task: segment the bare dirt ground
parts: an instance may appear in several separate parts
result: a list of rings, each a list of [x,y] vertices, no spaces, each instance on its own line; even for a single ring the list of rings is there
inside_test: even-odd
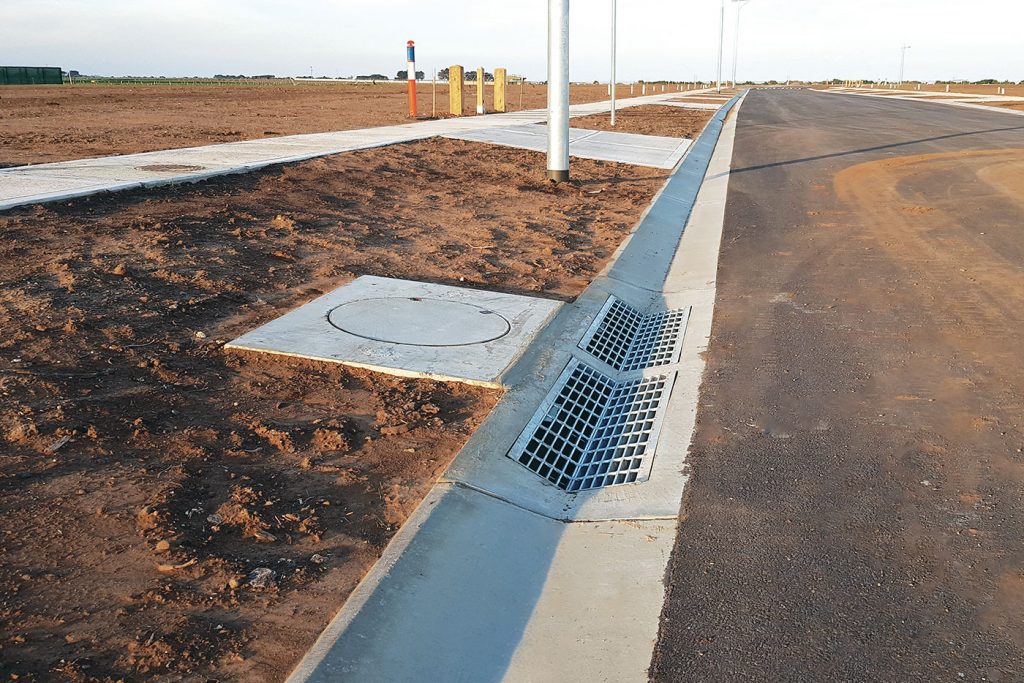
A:
[[[711,110],[700,110],[661,105],[645,105],[616,111],[616,127],[611,127],[609,114],[600,114],[573,118],[570,123],[571,127],[589,129],[693,139],[700,134],[708,120],[716,113]]]
[[[1020,111],[1024,111],[1024,102],[989,102],[987,103],[983,103],[987,106],[993,106]]]
[[[621,242],[665,178],[665,171],[574,159],[574,182],[555,186],[542,179],[543,154],[437,139],[332,157],[197,184],[98,196],[57,205],[27,207],[0,215],[0,397],[0,678],[23,681],[280,681],[286,676],[498,397],[497,392],[420,380],[404,380],[321,363],[223,351],[224,342],[363,273],[444,282],[559,298],[577,296]]]
[[[673,101],[703,104],[711,104],[720,105],[724,104],[727,100],[721,98],[694,96],[689,97],[682,97],[674,98]]]
[[[1024,96],[1024,84],[977,85],[967,84],[950,84],[950,93],[961,93],[970,94],[993,95],[997,95],[997,88],[1005,88],[1005,94],[1009,96]],[[946,84],[921,84],[921,92],[945,92]],[[916,89],[916,85],[908,85],[906,89]]]
[[[14,86],[0,87],[0,167],[183,147],[283,135],[332,131],[408,123],[406,84],[273,84],[255,85],[106,85]],[[546,106],[546,85],[525,85],[508,87],[507,102],[510,111]],[[569,98],[573,104],[607,99],[607,85],[572,85]],[[417,89],[420,115],[431,115],[431,86],[423,83]],[[437,85],[437,111],[440,116],[448,113],[448,88]],[[467,114],[475,111],[475,86],[467,83],[463,105]],[[486,106],[492,107],[491,87],[486,88]]]

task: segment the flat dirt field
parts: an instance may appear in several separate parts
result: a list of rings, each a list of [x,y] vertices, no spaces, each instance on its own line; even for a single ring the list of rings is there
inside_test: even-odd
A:
[[[956,93],[990,95],[997,95],[997,88],[1005,88],[1005,94],[1008,96],[1024,96],[1024,84],[975,85],[969,84],[950,84],[950,93]],[[945,92],[946,84],[921,84],[921,92]],[[915,89],[917,85],[908,86],[909,89]]]
[[[1024,111],[1024,102],[990,102],[988,103],[984,103],[988,106],[993,106],[1020,111]]]
[[[620,244],[667,176],[665,171],[574,159],[574,182],[554,186],[543,179],[544,155],[494,146],[436,139],[331,157],[197,184],[113,194],[0,214],[0,445],[0,679],[26,681],[282,681],[497,399],[498,392],[421,380],[406,380],[322,363],[224,351],[223,343],[363,273],[440,282],[563,299],[577,296]]]
[[[12,86],[0,87],[0,167],[183,147],[293,134],[321,132],[408,123],[406,84],[386,84],[274,83],[259,85],[108,85]],[[542,85],[509,86],[507,98],[509,111],[546,107],[546,86]],[[569,98],[573,104],[607,99],[607,85],[572,85]],[[431,115],[431,86],[423,83],[418,89],[420,115]],[[437,85],[437,109],[439,116],[448,113],[448,86]],[[463,100],[466,114],[475,111],[475,86],[468,83]],[[493,105],[490,87],[486,91],[487,107]]]
[[[694,139],[700,134],[707,122],[714,114],[714,110],[700,110],[661,105],[644,105],[616,111],[616,127],[611,127],[610,114],[598,114],[571,119],[571,126],[577,128]]]

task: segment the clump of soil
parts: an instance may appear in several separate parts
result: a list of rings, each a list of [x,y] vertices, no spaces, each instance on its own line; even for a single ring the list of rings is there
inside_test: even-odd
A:
[[[708,121],[714,114],[714,110],[690,109],[665,105],[644,105],[616,110],[616,124],[613,129],[610,120],[610,113],[571,118],[570,125],[575,128],[579,128],[692,139],[698,136]]]
[[[573,161],[574,182],[552,185],[543,179],[544,155],[444,139],[365,151],[201,183],[85,198],[57,205],[25,207],[0,216],[0,514],[0,678],[43,681],[172,680],[283,680],[497,399],[498,392],[460,385],[394,378],[331,364],[222,350],[226,341],[365,272],[563,298],[576,296],[616,249],[664,179],[663,171],[584,160]]]

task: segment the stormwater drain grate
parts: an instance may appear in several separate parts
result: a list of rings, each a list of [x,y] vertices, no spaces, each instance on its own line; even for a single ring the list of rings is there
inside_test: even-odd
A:
[[[689,314],[690,307],[646,314],[611,295],[592,325],[579,344],[580,348],[618,371],[625,372],[675,363],[679,356],[683,334]]]
[[[620,382],[574,358],[566,368],[533,419],[513,446],[509,456],[560,488],[574,492],[637,481],[650,467],[649,451],[653,451],[660,428],[663,404],[671,392],[674,373]]]

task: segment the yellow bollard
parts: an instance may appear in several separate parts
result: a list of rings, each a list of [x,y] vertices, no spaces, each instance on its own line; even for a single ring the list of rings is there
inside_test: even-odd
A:
[[[496,68],[494,74],[493,107],[496,112],[506,112],[506,97],[505,97],[507,81],[506,68]]]
[[[478,67],[477,72],[477,82],[476,86],[477,104],[476,110],[477,114],[485,114],[484,95],[484,89],[485,85],[484,80],[484,70],[482,67]]]
[[[449,66],[449,77],[448,75],[449,87],[450,113],[456,116],[461,116],[463,112],[464,70],[462,66],[456,65]]]

